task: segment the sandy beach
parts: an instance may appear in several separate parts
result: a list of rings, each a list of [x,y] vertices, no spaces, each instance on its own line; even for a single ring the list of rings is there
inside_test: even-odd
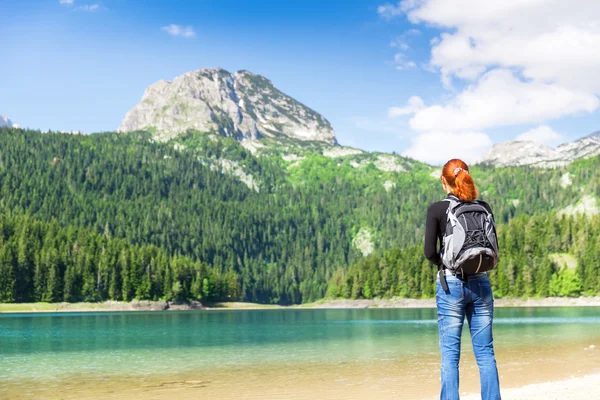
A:
[[[316,308],[436,308],[435,299],[415,299],[393,298],[391,299],[353,300],[326,300],[309,304],[305,307]],[[587,306],[596,307],[600,306],[600,297],[581,297],[573,298],[549,297],[547,298],[533,298],[529,299],[511,298],[507,298],[495,299],[495,307],[556,307],[579,306]]]
[[[503,400],[529,400],[534,399],[557,400],[589,400],[600,399],[600,374],[592,374],[580,377],[575,377],[563,380],[526,385],[518,388],[513,388],[502,390],[502,396]],[[471,394],[461,398],[464,400],[480,400],[481,396],[477,394]]]
[[[76,373],[52,381],[26,380],[12,382],[0,381],[0,397],[9,400],[40,398],[51,400],[66,399],[145,399],[164,400],[176,398],[180,400],[204,399],[319,400],[360,400],[364,399],[383,400],[434,400],[439,394],[439,355],[433,352],[423,356],[373,362],[337,362],[313,364],[285,364],[265,366],[228,366],[178,373],[145,374],[140,372],[130,375],[91,375]],[[505,400],[540,399],[573,400],[593,400],[599,398],[600,376],[599,349],[583,343],[574,343],[567,347],[553,348],[546,346],[503,349],[499,347],[497,354],[503,396]],[[461,361],[461,392],[467,400],[478,399],[479,384],[478,372],[472,352],[468,350]]]
[[[18,400],[41,398],[50,400],[67,399],[89,399],[164,400],[176,398],[180,400],[205,399],[225,399],[303,400],[308,399],[359,400],[363,399],[384,400],[438,400],[439,383],[435,381],[438,370],[429,364],[430,378],[407,381],[407,376],[394,374],[400,372],[393,367],[383,374],[380,368],[368,372],[361,368],[352,372],[348,366],[339,366],[335,370],[329,370],[326,375],[311,373],[309,382],[305,371],[301,368],[297,369],[298,379],[291,379],[262,370],[250,371],[237,370],[227,377],[206,374],[168,379],[168,377],[146,376],[134,380],[130,378],[103,378],[99,380],[84,379],[77,377],[67,381],[56,382],[51,390],[39,388],[39,382],[23,383],[18,387],[7,387],[0,382],[0,392],[5,400]],[[567,378],[557,378],[530,384],[520,385],[510,384],[504,376],[502,387],[502,399],[507,400],[529,400],[533,399],[556,400],[599,400],[600,372]],[[475,377],[467,372],[461,384],[462,400],[481,400]],[[519,378],[522,383],[527,378]]]

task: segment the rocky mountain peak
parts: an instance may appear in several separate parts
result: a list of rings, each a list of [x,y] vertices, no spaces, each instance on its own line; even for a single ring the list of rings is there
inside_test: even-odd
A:
[[[514,166],[531,166],[544,168],[548,168],[566,165],[577,159],[582,158],[591,157],[600,154],[600,130],[575,141],[563,144],[554,149],[539,143],[524,141],[512,141],[496,144],[488,153],[484,155],[480,162],[497,167]]]
[[[496,144],[495,144],[489,152],[483,156],[482,163],[490,164],[499,167],[509,166],[532,165],[537,163],[541,160],[547,160],[557,158],[554,150],[542,144],[530,141],[510,141]]]
[[[19,128],[19,125],[12,122],[7,116],[0,114],[0,127],[9,127]]]
[[[205,68],[183,74],[170,81],[160,81],[147,88],[141,101],[127,113],[118,131],[150,130],[160,139],[166,140],[177,136],[191,129],[205,132],[213,131],[239,139],[258,139],[264,136],[283,136],[303,140],[319,141],[331,144],[337,144],[334,132],[328,121],[318,113],[278,90],[268,78],[243,70],[233,74],[221,68]]]
[[[595,139],[600,140],[600,130],[598,131],[593,132],[584,138]]]

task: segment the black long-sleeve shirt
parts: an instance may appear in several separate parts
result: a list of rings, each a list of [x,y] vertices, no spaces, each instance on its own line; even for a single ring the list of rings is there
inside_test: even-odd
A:
[[[447,201],[440,201],[433,203],[428,207],[426,221],[426,226],[424,248],[424,255],[432,264],[437,265],[439,270],[442,264],[442,261],[439,252],[446,229],[447,217],[447,210],[450,203]],[[489,204],[483,201],[478,201],[478,203],[485,207],[491,214],[492,212]]]

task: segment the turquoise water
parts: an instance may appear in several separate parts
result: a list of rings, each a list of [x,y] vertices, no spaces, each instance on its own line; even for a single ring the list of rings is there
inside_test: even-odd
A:
[[[437,322],[435,309],[371,309],[349,310],[286,309],[282,310],[220,311],[82,313],[0,314],[0,383],[30,379],[57,379],[73,373],[101,375],[174,373],[205,369],[267,365],[319,364],[387,360],[418,359],[423,356],[433,357],[437,355]],[[496,347],[512,349],[546,343],[553,346],[583,344],[600,346],[600,307],[583,308],[520,308],[496,310],[494,328]]]

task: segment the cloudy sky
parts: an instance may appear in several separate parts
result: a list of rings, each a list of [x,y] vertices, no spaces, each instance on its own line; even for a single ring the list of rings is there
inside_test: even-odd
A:
[[[472,161],[496,142],[515,139],[532,140],[553,146],[599,130],[600,52],[600,2],[589,0],[406,0],[398,2],[372,1],[304,1],[214,0],[193,1],[74,0],[3,0],[0,4],[0,112],[23,126],[42,129],[93,132],[116,129],[129,108],[138,103],[146,86],[161,79],[170,79],[184,72],[205,67],[222,67],[231,71],[246,69],[270,78],[278,88],[323,114],[332,123],[341,144],[372,150],[393,151],[434,164],[456,156]]]

